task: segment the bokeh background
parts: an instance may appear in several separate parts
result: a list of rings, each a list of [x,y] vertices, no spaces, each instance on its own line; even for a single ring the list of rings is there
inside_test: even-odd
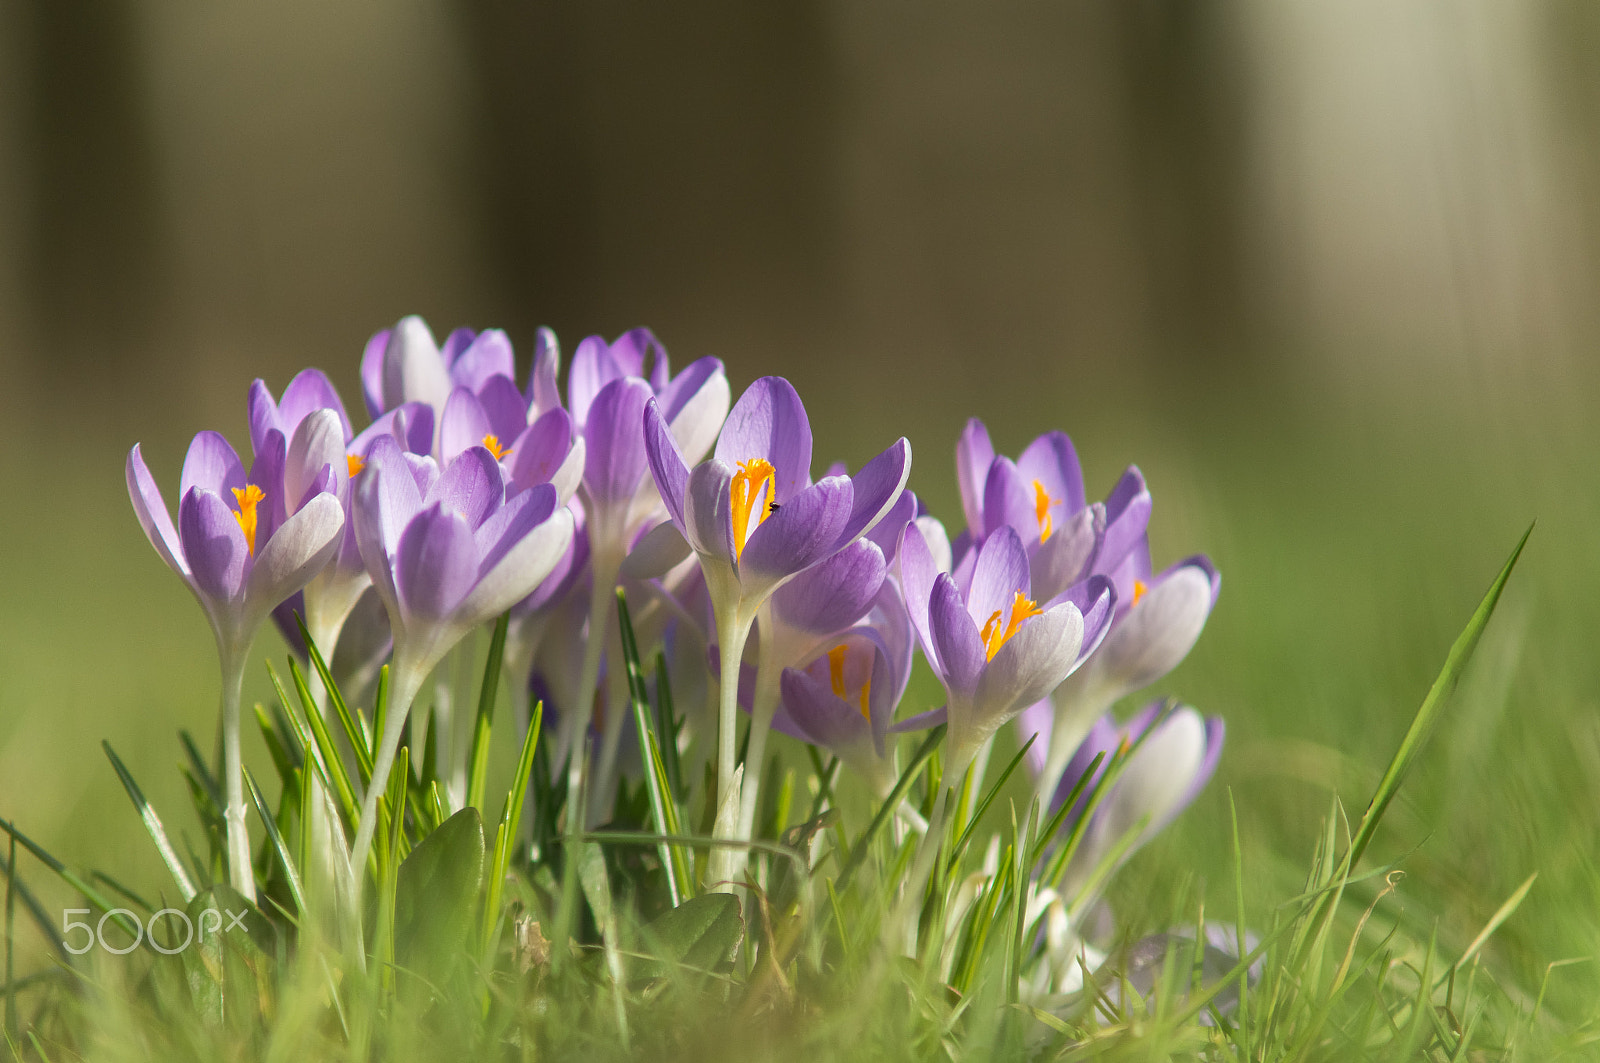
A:
[[[357,4],[0,1],[0,811],[62,857],[156,890],[159,866],[98,745],[109,738],[169,819],[185,827],[175,729],[212,734],[217,676],[201,612],[144,541],[124,495],[123,456],[136,440],[170,491],[192,432],[213,426],[242,441],[246,387],[258,375],[276,389],[307,364],[327,369],[356,409],[358,355],[371,332],[415,311],[437,328],[504,326],[524,356],[542,323],[565,341],[648,323],[681,363],[707,353],[725,359],[736,390],[767,372],[790,376],[808,403],[822,459],[862,460],[902,433],[915,445],[914,488],[956,524],[953,445],[966,417],[982,416],[1006,452],[1057,426],[1075,438],[1094,496],[1136,461],[1152,484],[1157,563],[1204,549],[1224,572],[1222,599],[1198,648],[1160,688],[1228,719],[1229,745],[1216,784],[1123,878],[1154,922],[1188,912],[1199,896],[1231,916],[1229,788],[1236,803],[1252,902],[1265,906],[1292,895],[1334,793],[1357,815],[1456,633],[1527,523],[1539,524],[1479,661],[1380,838],[1379,856],[1410,855],[1387,916],[1458,949],[1529,872],[1542,878],[1490,952],[1512,991],[1534,993],[1549,962],[1600,953],[1593,860],[1600,829],[1600,371],[1600,9],[1579,0],[1186,4],[1146,0],[1048,5],[852,2]],[[1559,970],[1550,1001],[1577,1010],[1600,982],[1593,965]],[[265,668],[254,666],[246,696],[266,696]],[[23,867],[45,898],[58,897],[35,864]],[[282,658],[273,635],[256,656]]]

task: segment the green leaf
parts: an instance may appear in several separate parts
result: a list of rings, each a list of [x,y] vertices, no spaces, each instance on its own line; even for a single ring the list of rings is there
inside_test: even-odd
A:
[[[430,978],[442,977],[465,952],[475,920],[476,903],[483,876],[485,847],[481,817],[476,809],[468,806],[448,819],[441,826],[423,839],[399,867],[395,913],[395,962]]]
[[[668,805],[673,799],[669,780],[660,755],[661,747],[649,709],[638,648],[624,589],[618,586],[616,593],[621,641],[628,682],[631,707],[643,748],[645,766],[644,781],[648,796],[652,823],[656,832],[664,836],[677,833],[676,809],[669,812]],[[669,891],[670,903],[676,907],[686,891],[683,887],[688,878],[684,866],[667,843],[658,845],[658,854]]]
[[[264,797],[248,769],[243,767],[242,774],[253,803],[284,871],[287,884],[298,915],[303,917],[306,911],[306,902],[298,870]],[[309,810],[303,810],[302,815],[307,815]]]
[[[102,741],[102,746],[131,800],[138,811],[148,833],[173,877],[185,903],[191,901],[197,892],[182,863],[170,843],[161,820],[121,761],[114,752],[108,741]]]
[[[727,893],[712,893],[691,899],[667,911],[642,927],[640,932],[654,960],[638,964],[633,973],[637,979],[661,978],[676,965],[698,971],[716,971],[728,964],[744,932],[739,900]]]
[[[220,883],[196,895],[186,908],[193,935],[188,946],[180,950],[182,965],[196,1009],[210,1022],[242,1029],[273,1013],[274,958],[277,944],[275,931],[265,917],[230,885]],[[168,941],[165,947],[176,948],[182,939]]]
[[[873,838],[893,813],[918,775],[946,734],[947,725],[941,724],[931,730],[913,757],[893,789],[851,851],[835,881],[835,889],[842,894],[854,872],[864,859]]]
[[[504,650],[509,622],[509,613],[505,613],[496,621],[486,662],[470,751],[466,804],[483,809],[487,783],[489,750],[494,710],[500,676],[503,669]]]

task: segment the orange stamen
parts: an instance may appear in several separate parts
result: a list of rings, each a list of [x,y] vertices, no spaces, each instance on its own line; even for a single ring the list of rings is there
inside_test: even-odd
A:
[[[1048,509],[1058,501],[1049,496],[1041,480],[1035,479],[1033,483],[1035,494],[1035,511],[1039,527],[1041,543],[1047,541],[1053,532],[1053,520]]]
[[[755,523],[757,527],[770,516],[772,511],[771,504],[759,504],[764,488],[768,503],[772,501],[771,495],[775,493],[775,469],[766,459],[756,458],[739,463],[738,471],[733,476],[730,488],[731,514],[736,560],[741,557],[751,526],[752,512],[756,514]]]
[[[827,651],[832,689],[836,696],[845,697],[844,667],[847,648],[845,644],[841,644]]]
[[[870,722],[870,703],[869,703],[871,684],[871,675],[866,678],[861,690],[860,706],[863,717]]]
[[[238,512],[234,514],[246,539],[248,553],[253,556],[258,522],[257,507],[266,497],[260,486],[250,484],[243,488],[232,489],[239,507]]]
[[[1043,613],[1035,602],[1027,597],[1019,590],[1015,595],[1010,611],[1010,616],[1002,630],[1000,623],[1003,614],[1003,610],[996,610],[988,619],[980,632],[980,636],[985,645],[987,660],[992,660],[1003,645],[1015,635],[1024,619]]]
[[[499,461],[504,461],[511,453],[511,447],[503,448],[495,434],[491,433],[485,435],[481,444]]]
[[[355,454],[347,454],[347,466],[349,478],[353,479],[362,472],[366,465],[366,461],[362,456]]]
[[[1147,585],[1144,581],[1138,580],[1134,580],[1133,599],[1132,605],[1136,606],[1149,589]]]

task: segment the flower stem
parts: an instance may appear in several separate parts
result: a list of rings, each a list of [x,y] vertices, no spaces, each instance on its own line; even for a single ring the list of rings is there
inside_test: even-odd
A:
[[[240,746],[240,709],[243,675],[247,652],[230,653],[225,651],[220,654],[222,678],[221,707],[226,834],[230,885],[252,903],[256,900],[249,837],[246,828]]]
[[[384,728],[373,767],[373,772],[364,798],[356,836],[351,851],[352,912],[361,912],[360,897],[376,824],[378,799],[387,789],[388,779],[401,738],[405,731],[410,707],[426,676],[426,670],[415,667],[410,661],[397,655],[392,666]]]
[[[738,688],[742,658],[752,621],[745,618],[741,604],[737,600],[717,616],[718,639],[721,668],[717,808],[724,808],[734,787],[738,706]],[[728,847],[717,847],[712,850],[708,875],[715,888],[725,892],[733,891],[729,881],[737,872],[738,862],[744,859],[744,852]],[[715,840],[729,840],[737,836],[738,822],[736,818],[726,825],[719,819],[714,836]]]
[[[740,837],[754,838],[755,820],[763,775],[762,768],[766,742],[779,698],[779,671],[773,650],[774,629],[769,598],[758,611],[759,633],[758,665],[751,707],[751,725],[741,799],[739,825]]]

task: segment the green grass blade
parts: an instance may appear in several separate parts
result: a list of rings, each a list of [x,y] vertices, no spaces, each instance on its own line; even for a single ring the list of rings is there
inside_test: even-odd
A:
[[[506,795],[501,821],[497,830],[488,883],[482,931],[483,952],[488,955],[492,949],[494,932],[499,919],[499,912],[505,877],[510,863],[511,852],[517,841],[525,801],[536,757],[536,752],[542,727],[543,705],[542,700],[534,706],[513,781]]]
[[[978,824],[995,798],[1014,772],[1031,746],[1039,735],[1033,734],[1021,747],[981,800],[952,849],[948,858],[948,862],[952,867],[958,863]]]
[[[509,621],[509,613],[505,613],[496,621],[486,662],[470,751],[466,803],[486,814],[484,799],[487,785],[488,765],[494,710],[503,665],[504,651]]]
[[[308,693],[304,715],[305,729],[300,728],[300,721],[289,707],[289,702],[276,673],[269,663],[268,668],[269,675],[304,742],[308,730],[310,741],[308,750],[336,801],[346,828],[351,830],[359,818],[360,803],[356,797],[348,772],[321,715],[309,701]],[[291,657],[289,663],[291,671],[296,667]]]
[[[660,756],[671,792],[679,801],[687,796],[679,756],[678,743],[683,721],[677,717],[670,679],[664,654],[657,654],[655,670],[657,685],[657,721],[661,742]]]
[[[1458,972],[1467,965],[1497,929],[1515,912],[1527,895],[1538,876],[1537,870],[1529,876],[1496,911],[1456,962],[1451,969],[1451,973]]]
[[[171,845],[161,820],[109,743],[103,740],[102,747],[140,816],[146,829],[173,878],[186,905],[195,897],[197,891],[181,861]]]
[[[287,885],[299,916],[303,918],[306,912],[305,898],[299,873],[275,820],[270,811],[264,796],[247,768],[242,768],[243,777],[255,808],[283,868]],[[309,815],[309,809],[305,809],[301,815]]]
[[[624,589],[618,586],[616,593],[622,648],[628,681],[631,707],[646,763],[644,774],[653,825],[657,833],[664,836],[674,834],[665,805],[670,799],[670,787],[665,784],[665,773],[658,774],[653,767],[661,759],[654,724],[651,720],[638,648]],[[683,898],[682,885],[672,851],[666,843],[661,843],[658,854],[667,882],[671,907],[677,908]]]
[[[372,750],[371,742],[354,724],[349,706],[343,697],[319,648],[312,642],[302,617],[296,612],[295,620],[308,654],[309,660],[321,681],[330,705],[346,731],[352,747],[357,751],[358,761],[365,760],[365,776],[370,779]],[[308,696],[306,710],[308,715],[315,711],[316,706]],[[379,690],[379,701],[381,705],[383,690]],[[291,669],[296,668],[291,657]]]
[[[9,821],[0,818],[0,827],[71,887],[79,892],[93,905],[108,913],[118,909],[118,905],[108,899],[85,880],[21,832]],[[125,916],[118,914],[112,917],[119,927],[132,936],[140,933]]]
[[[219,809],[224,806],[220,788],[215,777],[200,752],[190,732],[185,729],[180,729],[179,734],[180,741],[190,762],[191,772],[211,799],[215,807]]]
[[[349,711],[342,698],[334,696],[335,690],[329,689],[329,702],[356,757],[357,767],[363,788],[370,782],[372,767],[372,755],[366,732],[351,717]],[[291,654],[287,659],[292,679],[300,699],[306,719],[310,722],[315,718],[312,728],[327,729],[321,713],[318,709],[297,663]]]
[[[1443,667],[1424,700],[1363,815],[1346,858],[1346,863],[1352,868],[1366,850],[1390,802],[1409,772],[1432,731],[1445,703],[1455,687],[1480,638],[1533,529],[1532,525],[1527,529],[1449,652]]]
[[[931,730],[913,755],[910,762],[893,789],[851,851],[835,880],[835,888],[842,894],[855,871],[864,860],[873,839],[892,815],[932,754],[945,737],[947,725],[941,724]]]

